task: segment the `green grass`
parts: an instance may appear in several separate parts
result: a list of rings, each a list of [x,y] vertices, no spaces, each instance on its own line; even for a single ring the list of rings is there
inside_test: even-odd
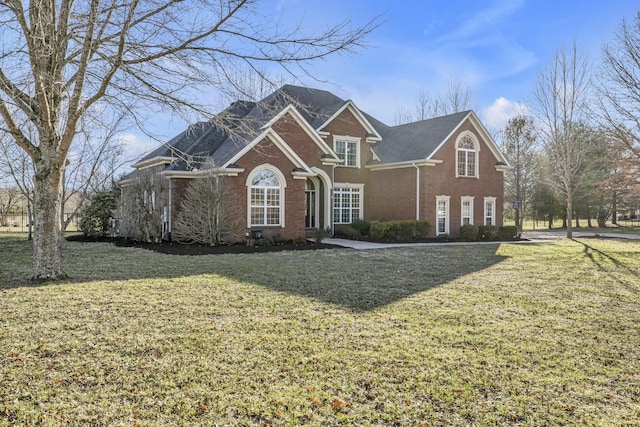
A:
[[[28,285],[30,245],[21,238],[0,237],[0,425],[565,425],[640,425],[640,243],[609,239],[562,239],[548,243],[398,248],[372,251],[336,250],[265,254],[176,257],[100,243],[65,243],[65,267],[71,281],[41,286]]]

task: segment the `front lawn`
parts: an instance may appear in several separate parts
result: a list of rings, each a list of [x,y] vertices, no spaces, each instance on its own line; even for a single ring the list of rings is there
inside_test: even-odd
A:
[[[30,246],[24,239],[0,237],[0,425],[441,425],[640,425],[640,243],[611,239],[562,239],[542,244],[449,245],[364,251],[346,249],[231,255],[173,256],[135,248],[120,248],[107,243],[65,242],[65,267],[71,281],[32,287],[25,279],[30,271]]]

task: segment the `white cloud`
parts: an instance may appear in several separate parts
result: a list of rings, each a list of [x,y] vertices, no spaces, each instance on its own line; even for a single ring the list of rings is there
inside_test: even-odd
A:
[[[158,146],[157,142],[152,140],[144,141],[140,138],[140,136],[133,133],[120,133],[116,136],[123,147],[124,156],[127,163],[133,163],[140,158],[140,157]]]
[[[527,105],[514,101],[509,100],[503,97],[499,97],[491,105],[482,109],[479,113],[484,123],[488,129],[495,131],[503,130],[509,119],[520,114],[530,115],[530,110]]]

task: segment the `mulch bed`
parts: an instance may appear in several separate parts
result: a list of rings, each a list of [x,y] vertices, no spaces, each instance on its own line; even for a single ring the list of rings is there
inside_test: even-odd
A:
[[[92,238],[79,234],[79,235],[66,236],[66,240],[80,242],[108,242],[121,247],[132,247],[141,248],[171,255],[188,255],[186,256],[217,254],[252,253],[310,250],[344,248],[340,246],[322,243],[318,244],[312,242],[300,243],[299,244],[291,243],[272,245],[248,246],[244,244],[223,245],[217,246],[210,246],[198,244],[184,244],[173,242],[164,241],[160,243],[150,243],[136,242],[122,238],[112,238],[108,237]]]

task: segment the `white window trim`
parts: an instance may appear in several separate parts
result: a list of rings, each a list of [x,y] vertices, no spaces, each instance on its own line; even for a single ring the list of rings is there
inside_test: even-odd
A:
[[[336,165],[340,167],[357,168],[361,167],[360,159],[361,143],[361,138],[353,137],[352,136],[334,135],[333,140],[333,150],[337,157],[338,155],[336,149],[336,143],[339,141],[343,141],[347,143],[355,143],[356,147],[356,154],[355,165],[347,165],[346,162],[347,157],[345,152],[345,160]]]
[[[264,164],[254,168],[248,175],[246,180],[247,194],[247,198],[246,202],[247,208],[247,228],[268,227],[278,227],[285,228],[285,198],[286,178],[278,168],[270,164]],[[251,220],[251,192],[252,186],[251,184],[256,174],[265,170],[272,172],[277,176],[280,184],[280,196],[279,219],[279,224],[252,225]]]
[[[451,196],[439,195],[441,196],[436,196],[436,220],[435,224],[436,236],[443,235],[448,235],[450,232],[450,200]],[[445,232],[440,232],[438,228],[440,215],[438,210],[440,201],[444,201],[446,204],[445,227]]]
[[[457,138],[455,144],[455,174],[456,178],[460,177],[465,178],[479,178],[479,159],[480,145],[476,136],[473,132],[467,130],[461,133]],[[459,175],[459,151],[469,152],[471,150],[465,149],[459,149],[458,147],[461,140],[466,137],[470,137],[474,144],[475,150],[475,155],[474,176],[464,175]]]
[[[461,209],[460,226],[464,225],[464,204],[465,202],[469,202],[470,211],[469,212],[470,221],[469,224],[472,225],[474,224],[474,196],[462,196],[461,199]]]
[[[486,207],[489,202],[492,206],[492,214],[491,218],[492,222],[490,225],[496,226],[496,202],[497,198],[495,197],[484,197],[483,210],[483,223],[484,225],[488,225],[486,219],[487,218],[486,211]]]
[[[362,219],[364,211],[364,184],[342,183],[334,183],[332,191],[331,210],[331,217],[332,223],[340,225],[349,223],[335,222],[335,213],[334,198],[333,194],[335,193],[336,189],[344,188],[348,188],[354,190],[358,190],[360,198],[359,214],[358,218]]]

